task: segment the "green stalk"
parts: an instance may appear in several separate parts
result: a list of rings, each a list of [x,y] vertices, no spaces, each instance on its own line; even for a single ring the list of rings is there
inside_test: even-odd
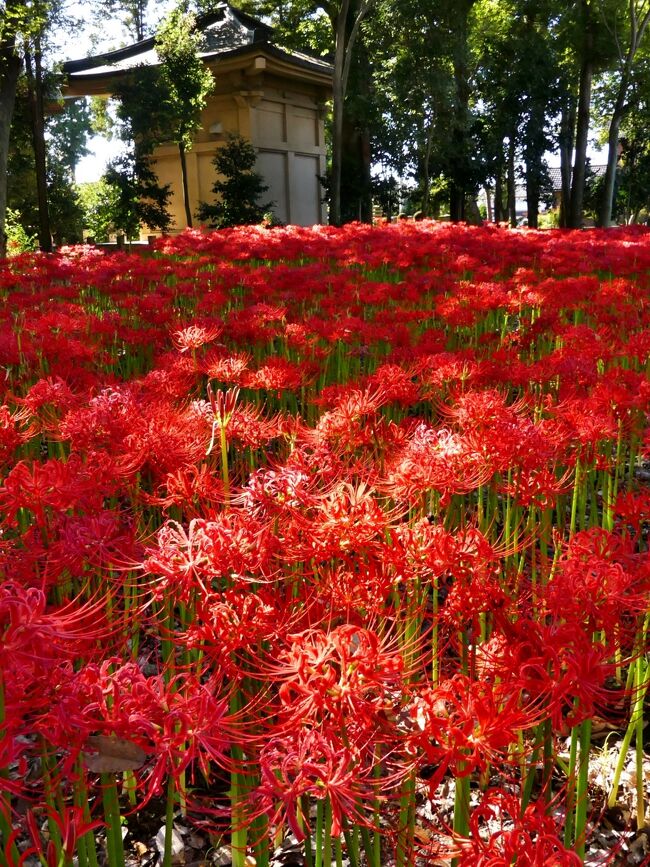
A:
[[[121,827],[121,820],[119,803],[115,778],[110,774],[105,773],[100,776],[101,783],[104,814],[107,827],[106,835],[107,839],[108,859],[109,867],[125,867],[125,860]]]
[[[352,833],[349,832],[344,821],[344,828],[343,832],[350,867],[359,867],[359,859],[360,855],[359,850],[358,833],[358,829],[355,827]],[[311,866],[306,863],[306,867],[311,867]]]
[[[628,674],[627,691],[634,683],[634,696],[632,704],[630,719],[620,747],[619,756],[607,804],[611,808],[616,804],[620,779],[626,761],[629,748],[633,735],[636,735],[635,749],[636,753],[637,786],[637,813],[638,821],[645,819],[645,795],[643,789],[643,772],[639,773],[639,767],[642,767],[644,750],[643,743],[644,702],[650,683],[650,665],[644,655],[639,652],[639,648],[644,646],[650,615],[647,615],[637,640],[636,646],[638,655]],[[634,675],[630,683],[630,674]]]
[[[580,458],[577,457],[576,462],[573,494],[572,499],[569,537],[573,536],[575,532],[579,498],[580,496],[580,483],[581,467]]]
[[[239,745],[232,745],[232,755],[235,767],[231,773],[231,786],[230,790],[231,810],[231,833],[232,867],[245,867],[247,843],[247,834],[243,806],[246,787],[245,779],[239,769],[243,768],[243,751]],[[236,715],[241,709],[239,692],[234,689],[230,702],[230,710],[232,715]]]
[[[230,484],[228,464],[228,448],[227,443],[226,428],[224,424],[221,424],[219,430],[220,434],[221,464],[222,478],[224,490],[224,502],[226,510],[229,508],[230,500]]]
[[[171,867],[172,859],[173,829],[175,792],[175,787],[174,776],[170,772],[167,783],[165,825],[164,850],[162,863],[163,867]]]
[[[399,802],[398,825],[398,834],[396,854],[396,867],[409,867],[412,863],[413,844],[415,820],[414,802],[415,796],[415,773],[411,772],[407,778]]]
[[[331,867],[332,859],[332,841],[331,837],[332,811],[331,801],[328,796],[325,801],[324,832],[323,862],[326,867]]]
[[[256,817],[251,823],[251,831],[254,842],[255,860],[257,867],[268,867],[270,861],[269,846],[269,828],[268,817],[263,814]]]
[[[59,826],[56,822],[51,814],[59,812],[51,776],[51,765],[48,747],[45,739],[41,739],[41,753],[44,799],[49,809],[47,822],[50,839],[54,845],[58,857],[60,858],[62,854],[62,840]]]
[[[580,759],[576,798],[575,833],[576,853],[584,860],[586,844],[586,827],[587,821],[588,793],[589,757],[590,751],[592,722],[590,717],[582,722],[580,729]]]
[[[83,813],[84,823],[90,824],[91,818],[88,794],[85,779],[85,774],[82,760],[79,758],[78,767],[78,780],[75,786],[75,797],[77,800],[77,805],[81,807]],[[88,867],[98,867],[98,859],[97,855],[95,835],[93,831],[88,831],[82,838],[85,844],[85,851]]]
[[[323,867],[323,836],[324,814],[324,806],[322,800],[318,800],[316,807],[315,849],[315,854],[314,867]]]
[[[11,800],[10,795],[3,790],[2,779],[8,777],[8,772],[6,768],[0,768],[0,837],[5,843],[5,848],[12,834],[11,809]],[[4,725],[6,717],[4,694],[4,683],[2,669],[0,669],[0,740],[4,739],[5,733]],[[8,848],[1,850],[7,863],[12,863],[17,864],[19,859],[19,854],[16,846],[13,842]]]
[[[567,785],[564,838],[564,844],[565,848],[570,848],[574,839],[574,815],[576,791],[576,767],[578,740],[578,726],[573,726],[571,733],[571,740],[567,778]]]
[[[637,828],[645,827],[645,803],[644,746],[643,741],[644,719],[644,699],[648,684],[647,675],[648,665],[645,659],[640,656],[636,662],[637,667],[635,713],[635,743],[636,765],[636,808]]]
[[[552,779],[554,763],[553,743],[552,734],[552,722],[549,715],[543,724],[544,730],[543,753],[543,771],[542,786],[545,800],[548,806],[552,799]]]
[[[432,619],[432,685],[437,686],[439,679],[439,616],[439,579],[436,575],[433,580]]]
[[[469,834],[470,789],[470,780],[469,776],[463,776],[461,777],[456,777],[456,782],[454,806],[453,829],[455,836],[468,838]],[[457,867],[458,859],[452,859],[452,867]],[[462,771],[462,766],[458,769]]]
[[[298,821],[305,834],[304,847],[304,855],[305,867],[314,867],[314,858],[312,850],[311,830],[309,826],[309,796],[302,796],[301,801],[301,805],[298,809]]]

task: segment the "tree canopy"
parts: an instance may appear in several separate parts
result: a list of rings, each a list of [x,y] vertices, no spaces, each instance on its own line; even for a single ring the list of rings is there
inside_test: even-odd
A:
[[[621,219],[644,219],[650,211],[646,140],[650,120],[646,96],[650,82],[650,0],[364,0],[241,0],[238,7],[273,24],[280,44],[328,58],[334,65],[334,95],[329,123],[330,160],[324,184],[332,222],[372,218],[372,197],[393,203],[401,188],[401,206],[455,219],[471,218],[477,193],[484,188],[490,219],[518,221],[517,203],[525,189],[528,225],[536,226],[540,210],[551,201],[546,157],[555,152],[561,164],[560,224],[578,227],[586,210],[604,226]],[[0,254],[3,250],[5,212],[8,200],[30,234],[37,218],[40,236],[62,234],[43,220],[44,209],[56,220],[64,199],[75,200],[72,178],[75,157],[83,146],[86,118],[48,119],[38,133],[38,95],[52,66],[47,59],[47,38],[58,13],[55,0],[3,0],[0,4],[0,178],[7,178],[9,166],[32,165],[23,203],[10,191],[20,185],[15,174],[0,185]],[[156,32],[156,48],[161,61],[154,84],[127,82],[120,94],[123,137],[131,143],[126,160],[111,170],[133,180],[151,170],[147,160],[158,142],[172,140],[177,144],[182,168],[213,81],[200,58],[200,38],[194,16],[210,8],[210,0],[195,5],[180,4],[172,9]],[[152,31],[151,10],[146,0],[113,0],[111,7],[138,40]],[[590,174],[586,153],[595,136],[607,148],[606,171],[599,181]],[[159,191],[154,196],[162,222],[166,196]],[[185,210],[189,226],[192,219],[183,169]],[[130,202],[137,202],[143,190],[129,189]],[[55,178],[54,163],[64,166],[63,177]],[[143,182],[154,194],[154,178]],[[48,145],[39,151],[39,135]],[[31,98],[31,121],[25,118]],[[59,127],[69,130],[64,142]]]

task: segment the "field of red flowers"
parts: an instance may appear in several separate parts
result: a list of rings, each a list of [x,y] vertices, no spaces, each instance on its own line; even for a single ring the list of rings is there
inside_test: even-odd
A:
[[[0,269],[0,362],[4,389],[0,416],[0,863],[120,867],[134,861],[133,838],[143,815],[156,814],[164,867],[176,858],[175,828],[187,822],[216,849],[228,846],[234,867],[267,867],[283,840],[291,839],[306,867],[412,865],[580,865],[605,827],[628,827],[599,863],[627,863],[628,847],[645,824],[644,708],[650,673],[647,654],[650,494],[644,462],[650,455],[650,231],[638,228],[569,233],[404,223],[379,227],[242,229],[164,239],[149,257],[79,248],[13,258]]]

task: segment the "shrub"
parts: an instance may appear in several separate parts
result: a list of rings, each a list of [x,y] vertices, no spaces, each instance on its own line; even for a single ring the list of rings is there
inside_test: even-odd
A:
[[[274,202],[260,202],[262,196],[267,192],[268,188],[260,174],[254,170],[256,159],[256,152],[252,144],[240,135],[230,134],[225,143],[216,154],[213,163],[220,176],[211,189],[220,198],[213,204],[201,202],[197,212],[198,219],[213,228],[224,228],[233,226],[260,223]]]

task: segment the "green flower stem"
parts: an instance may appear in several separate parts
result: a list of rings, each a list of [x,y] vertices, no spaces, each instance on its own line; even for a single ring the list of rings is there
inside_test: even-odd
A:
[[[408,867],[412,864],[415,817],[414,805],[415,787],[415,773],[411,772],[404,782],[404,786],[399,801],[398,826],[398,833],[396,853],[396,867]]]
[[[226,426],[222,423],[219,428],[220,438],[221,462],[221,468],[224,493],[224,503],[226,510],[230,507],[230,484],[228,462],[228,448],[226,430]]]
[[[0,850],[0,854],[4,854],[7,863],[12,863],[17,864],[19,859],[18,849],[14,843],[7,847],[7,842],[10,838],[12,833],[11,810],[11,800],[10,795],[3,790],[2,779],[8,777],[8,772],[6,768],[0,768],[0,836],[1,840],[5,841],[5,848]],[[0,668],[0,740],[4,739],[5,733],[4,725],[6,716],[4,696],[4,683],[2,670]]]
[[[107,827],[108,864],[112,867],[125,867],[125,861],[121,825],[121,817],[116,782],[113,776],[105,773],[100,776],[101,781],[104,815]]]
[[[581,474],[582,470],[579,455],[576,459],[573,494],[572,499],[569,535],[573,536],[575,532],[576,528],[577,517],[581,486]]]
[[[312,847],[311,830],[309,824],[309,816],[310,802],[308,796],[302,796],[300,806],[298,810],[298,821],[305,834],[304,845],[304,857],[305,867],[314,867],[314,855],[312,851]],[[280,837],[278,843],[282,842]]]
[[[589,759],[591,740],[592,721],[589,717],[581,723],[580,730],[580,758],[576,796],[575,831],[575,850],[579,857],[584,859],[586,844],[587,811],[589,802],[588,792],[589,774]]]
[[[432,682],[434,686],[438,685],[440,673],[439,646],[439,577],[436,575],[433,579],[432,606]]]
[[[174,776],[171,772],[168,776],[166,798],[165,826],[164,849],[162,867],[171,867],[172,862],[173,842],[175,787]]]
[[[316,817],[315,840],[315,852],[314,867],[323,867],[323,836],[324,814],[324,809],[323,800],[318,800],[316,807]]]
[[[331,836],[332,812],[331,800],[328,796],[325,800],[324,833],[323,860],[325,867],[331,867],[332,859],[332,840]]]
[[[470,788],[470,777],[466,775],[460,777],[456,777],[456,783],[454,805],[453,830],[456,837],[469,837]],[[452,867],[457,867],[458,859],[452,859]],[[462,772],[462,766],[458,769]]]
[[[360,854],[359,851],[358,830],[355,826],[351,834],[347,828],[344,820],[344,827],[343,834],[345,842],[348,859],[350,863],[350,867],[359,867]],[[312,866],[306,863],[305,867],[310,867]]]
[[[636,661],[637,670],[635,712],[634,710],[635,728],[636,783],[636,810],[637,828],[645,827],[645,803],[644,746],[643,742],[644,720],[644,699],[648,684],[647,676],[648,664],[644,658],[640,657]]]
[[[573,726],[571,733],[571,739],[568,771],[567,776],[566,811],[564,835],[564,846],[569,849],[573,842],[575,829],[574,816],[576,793],[576,766],[578,746],[578,726]]]
[[[235,766],[231,774],[230,798],[231,802],[231,837],[232,863],[233,867],[245,867],[247,843],[247,830],[243,807],[246,790],[245,772],[239,769],[243,768],[244,759],[242,747],[235,744],[232,748],[232,756]],[[230,700],[230,712],[234,717],[241,709],[241,697],[239,691],[235,689]]]
[[[268,817],[262,814],[256,817],[251,823],[251,834],[254,844],[255,860],[257,867],[268,867],[270,861],[269,846],[269,826]]]
[[[78,778],[75,788],[75,796],[77,805],[82,809],[83,815],[84,823],[90,824],[91,820],[89,801],[85,777],[85,773],[82,760],[79,758],[78,767]],[[98,856],[97,856],[95,835],[93,831],[88,831],[81,839],[85,845],[85,853],[88,867],[98,867]]]
[[[44,799],[51,813],[55,813],[60,812],[52,779],[51,772],[51,762],[47,742],[41,738],[41,750],[42,772],[44,795]],[[59,859],[62,853],[62,840],[59,826],[54,819],[52,815],[48,815],[47,824],[51,842],[54,844]]]

